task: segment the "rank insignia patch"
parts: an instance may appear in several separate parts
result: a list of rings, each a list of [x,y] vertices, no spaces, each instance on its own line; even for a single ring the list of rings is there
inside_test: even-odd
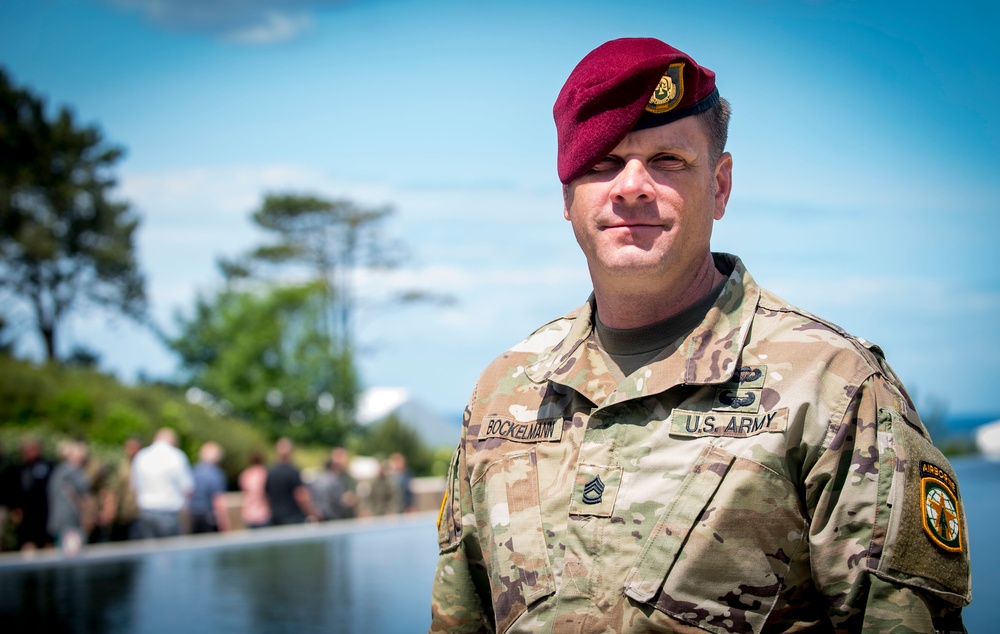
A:
[[[670,65],[660,80],[644,110],[654,114],[660,114],[668,112],[677,106],[683,96],[683,73],[684,63],[680,62]]]
[[[569,507],[569,513],[573,516],[600,517],[611,517],[613,512],[618,491],[621,486],[623,471],[622,466],[598,465],[581,462],[578,466],[576,475],[574,479],[574,487]]]
[[[942,469],[930,463],[920,462],[922,518],[925,532],[936,545],[949,552],[962,552],[963,546],[961,537],[963,531],[960,505],[954,480]]]
[[[585,485],[582,499],[585,504],[598,504],[601,502],[605,486],[600,477],[600,475],[597,475]]]

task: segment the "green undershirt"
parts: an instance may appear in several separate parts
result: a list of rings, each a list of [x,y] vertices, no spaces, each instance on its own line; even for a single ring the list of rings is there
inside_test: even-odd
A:
[[[726,283],[725,278],[701,299],[680,313],[650,325],[632,329],[617,329],[608,327],[601,322],[600,316],[596,314],[594,336],[599,346],[611,363],[612,370],[617,369],[621,374],[619,380],[629,375],[652,360],[658,353],[681,337],[686,335],[701,323],[720,295]]]

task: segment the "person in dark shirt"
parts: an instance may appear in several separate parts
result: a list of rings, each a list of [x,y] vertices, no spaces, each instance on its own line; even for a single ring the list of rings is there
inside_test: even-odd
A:
[[[308,519],[315,520],[319,518],[313,508],[310,492],[303,482],[299,470],[292,463],[293,444],[288,438],[280,438],[276,444],[277,461],[269,468],[265,491],[271,510],[271,524],[278,525],[302,523]]]
[[[52,471],[52,463],[43,456],[40,443],[35,437],[26,437],[21,444],[22,463],[15,471],[16,480],[13,495],[12,505],[14,510],[12,515],[19,523],[17,532],[19,549],[26,550],[45,547],[51,545],[52,539],[47,530],[48,514],[48,484]]]
[[[11,525],[9,520],[11,508],[13,507],[17,482],[17,464],[11,456],[4,451],[4,447],[0,443],[0,551],[7,550],[14,545],[13,529],[11,527],[10,540],[8,544],[8,529]]]

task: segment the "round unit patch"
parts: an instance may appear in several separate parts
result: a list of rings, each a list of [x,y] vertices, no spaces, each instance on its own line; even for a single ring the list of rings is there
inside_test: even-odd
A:
[[[921,462],[921,493],[923,525],[926,533],[936,545],[949,552],[961,552],[963,548],[962,541],[962,516],[954,482],[943,470],[929,463]]]

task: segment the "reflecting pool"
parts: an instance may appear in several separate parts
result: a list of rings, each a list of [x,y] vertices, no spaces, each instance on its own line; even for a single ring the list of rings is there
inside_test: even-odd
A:
[[[0,632],[72,632],[109,634],[296,633],[323,632],[363,633],[428,631],[430,592],[437,552],[433,515],[376,523],[345,522],[301,527],[267,529],[227,539],[214,536],[169,540],[163,545],[109,549],[90,547],[82,559],[39,561],[26,565],[0,564]]]
[[[88,548],[81,557],[70,561],[48,552],[27,563],[12,555],[0,556],[0,634],[30,632],[60,632],[114,634],[212,634],[405,633],[428,631],[429,603],[437,553],[434,513],[367,522],[356,521],[245,531],[227,536],[204,536]],[[953,460],[968,518],[973,566],[973,603],[965,612],[967,628],[972,633],[997,631],[994,610],[1000,599],[1000,542],[992,539],[1000,523],[1000,506],[994,493],[1000,485],[1000,463],[973,457]]]

